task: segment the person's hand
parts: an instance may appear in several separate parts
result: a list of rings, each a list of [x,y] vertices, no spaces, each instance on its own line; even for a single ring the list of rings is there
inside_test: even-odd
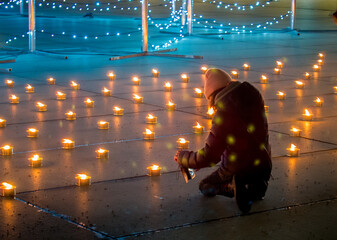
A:
[[[179,155],[181,151],[177,151],[175,156],[174,159],[177,163],[178,161]]]

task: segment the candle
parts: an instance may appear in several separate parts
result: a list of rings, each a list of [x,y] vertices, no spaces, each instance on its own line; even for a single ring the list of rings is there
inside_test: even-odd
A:
[[[336,95],[337,93],[337,86],[332,87],[334,88]]]
[[[1,149],[2,156],[9,156],[13,155],[13,147],[9,145],[4,145]]]
[[[6,80],[5,83],[8,88],[13,88],[14,86],[14,81],[12,80]]]
[[[4,197],[14,197],[16,194],[16,187],[6,182],[2,182],[0,186],[1,196]]]
[[[104,97],[105,96],[111,96],[111,90],[110,90],[105,87],[104,87],[102,91]]]
[[[267,114],[269,111],[269,106],[265,105],[264,104],[264,109]]]
[[[245,71],[249,71],[250,69],[250,65],[246,63],[244,65],[243,63],[243,68]]]
[[[240,74],[236,71],[235,70],[231,71],[231,72],[233,80],[234,79],[238,79],[239,75]]]
[[[187,140],[183,138],[179,138],[177,142],[177,148],[180,149],[188,149],[189,147],[189,141],[187,141]]]
[[[207,113],[208,118],[211,119],[212,119],[215,113],[215,111],[213,107],[209,107]]]
[[[292,136],[299,137],[301,134],[301,130],[295,127],[294,127],[290,129]]]
[[[181,78],[184,83],[188,83],[189,81],[189,76],[187,74],[183,73],[182,75],[181,73]]]
[[[36,105],[36,107],[37,111],[42,112],[48,111],[47,110],[47,105],[41,102],[37,102]]]
[[[315,72],[319,72],[320,70],[320,69],[319,65],[315,64],[314,66],[313,64],[313,69]]]
[[[96,158],[101,159],[108,159],[109,157],[109,150],[104,149],[100,148],[101,149],[96,150]]]
[[[279,100],[284,100],[286,96],[286,94],[284,92],[278,91],[279,92],[275,95],[277,95]]]
[[[27,137],[30,138],[34,138],[38,137],[38,133],[39,131],[37,129],[33,128],[28,128],[26,132],[27,132]]]
[[[325,57],[323,53],[318,53],[319,58],[323,59]]]
[[[283,68],[284,64],[282,61],[276,61],[276,64],[278,68]]]
[[[158,78],[160,73],[159,73],[158,69],[154,69],[156,68],[152,69],[152,73],[153,77]]]
[[[135,86],[136,85],[140,85],[140,79],[136,76],[135,75],[132,79],[132,80]]]
[[[80,88],[80,84],[76,83],[75,81],[71,81],[70,87],[71,86],[73,90],[79,90]]]
[[[154,164],[154,165],[147,167],[148,171],[148,176],[160,176],[161,174],[161,167],[157,165]]]
[[[9,98],[11,104],[18,104],[19,102],[19,97],[15,95],[11,95]]]
[[[199,88],[195,88],[194,91],[194,96],[197,98],[202,98],[204,94],[202,90]]]
[[[146,129],[144,133],[143,131],[143,134],[144,140],[154,140],[155,136],[155,132],[150,131],[152,130]]]
[[[94,101],[92,99],[88,98],[84,101],[84,102],[87,108],[93,108],[94,106]]]
[[[290,148],[287,148],[287,150],[288,154],[286,154],[290,157],[298,157],[299,155],[299,153],[300,149],[296,147],[297,146],[293,144],[292,143]]]
[[[25,88],[26,89],[26,93],[34,93],[35,92],[35,88],[29,84],[27,84]]]
[[[310,79],[311,78],[311,74],[309,72],[305,72],[305,74],[304,74],[306,79]]]
[[[65,100],[66,98],[66,94],[60,91],[57,91],[56,94],[56,99],[59,100]]]
[[[203,66],[199,69],[203,72],[201,73],[207,73],[205,72],[209,69],[208,68],[207,66]]]
[[[6,127],[6,120],[5,119],[1,119],[0,117],[0,128],[5,127]]]
[[[316,107],[322,107],[323,103],[323,99],[320,99],[318,96],[314,101]]]
[[[193,126],[194,132],[196,134],[200,134],[204,132],[204,127],[202,126],[197,122],[197,125],[195,126]]]
[[[169,101],[166,105],[167,109],[170,111],[175,111],[176,109],[176,104],[171,101]]]
[[[76,120],[76,113],[72,112],[74,111],[70,111],[66,113],[65,112],[66,118],[66,120],[71,120],[69,121]]]
[[[146,123],[149,124],[156,124],[157,122],[157,117],[151,114],[148,114],[146,118]]]
[[[117,116],[122,116],[124,113],[124,109],[119,107],[115,106],[113,110],[114,115]]]
[[[69,139],[62,139],[62,148],[68,150],[70,149],[74,149],[75,145],[75,142]]]
[[[319,66],[322,66],[324,62],[324,60],[322,59],[318,59],[320,60],[317,60]]]
[[[304,120],[309,121],[311,121],[313,118],[313,114],[310,113],[308,109],[305,109],[304,112],[303,116]]]
[[[98,124],[98,129],[105,130],[109,129],[109,122],[104,121],[100,121],[96,124]]]
[[[301,89],[304,88],[304,83],[301,81],[295,81],[297,88]]]
[[[133,94],[133,97],[134,103],[143,103],[143,97],[140,96],[136,94]]]
[[[40,167],[42,166],[42,162],[43,158],[42,158],[38,155],[37,154],[35,155],[32,156],[34,157],[28,158],[28,160],[30,164],[29,164],[30,166],[35,168],[36,167]]]
[[[86,186],[90,186],[91,184],[91,177],[87,175],[82,173],[83,174],[77,174],[75,178],[77,179],[77,185],[81,187]]]
[[[279,68],[274,68],[274,74],[279,75],[281,73],[281,69]]]
[[[267,75],[261,75],[260,82],[263,84],[267,84],[269,79]]]
[[[171,92],[172,90],[172,84],[170,82],[166,82],[164,86],[165,92]]]
[[[114,73],[113,72],[109,72],[107,75],[110,80],[115,80],[115,76],[116,77]]]
[[[55,79],[51,77],[47,79],[48,84],[51,85],[55,85]]]

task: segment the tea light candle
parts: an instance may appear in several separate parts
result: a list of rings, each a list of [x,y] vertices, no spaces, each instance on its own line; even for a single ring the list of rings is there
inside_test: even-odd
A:
[[[171,101],[169,101],[166,105],[167,109],[170,111],[175,111],[176,109],[176,104]]]
[[[156,68],[152,69],[152,73],[153,77],[158,78],[160,73],[159,73],[158,69],[154,69]]]
[[[245,71],[249,71],[250,69],[250,64],[249,66],[246,62],[244,65],[243,63],[243,68]]]
[[[62,148],[68,150],[70,149],[74,149],[75,145],[75,142],[69,139],[62,139]]]
[[[136,94],[133,94],[133,97],[134,103],[143,103],[143,97],[140,96]]]
[[[287,153],[288,151],[287,155],[290,157],[298,157],[299,155],[300,150],[301,149],[297,148],[297,146],[293,144],[292,143],[290,148],[287,148]]]
[[[304,112],[303,116],[304,120],[309,121],[311,121],[313,118],[313,114],[310,113],[308,109],[305,109]]]
[[[284,100],[286,96],[286,94],[284,92],[278,91],[277,95],[279,100]]]
[[[261,75],[260,82],[263,84],[267,84],[269,79],[267,75]]]
[[[315,64],[314,66],[313,64],[313,69],[315,72],[319,72],[320,70],[320,69],[319,65]]]
[[[152,176],[150,177],[156,176],[160,176],[161,174],[161,167],[159,166],[154,164],[154,165],[147,167],[148,171],[148,176]]]
[[[132,80],[135,86],[136,85],[140,85],[140,79],[136,76],[135,75],[132,79]]]
[[[9,156],[13,155],[13,147],[9,145],[4,145],[1,149],[2,156]]]
[[[334,88],[336,95],[337,93],[337,86],[332,87]]]
[[[265,105],[264,104],[264,109],[267,114],[269,111],[269,106]]]
[[[279,68],[274,68],[274,73],[275,75],[279,75],[281,73],[281,69]]]
[[[184,138],[179,138],[177,142],[177,148],[180,149],[188,149],[189,147],[189,141],[188,141]]]
[[[105,96],[111,96],[111,90],[110,90],[105,87],[104,87],[102,91],[104,97]]]
[[[231,72],[233,80],[234,79],[238,79],[239,75],[240,74],[236,71],[235,70],[231,71]]]
[[[208,118],[211,119],[212,119],[215,113],[215,111],[213,107],[209,107],[207,113]]]
[[[3,197],[14,197],[16,194],[16,187],[6,182],[2,182],[0,186],[0,190],[2,198]]]
[[[51,77],[47,79],[48,84],[51,85],[55,85],[55,79]]]
[[[70,87],[71,86],[73,90],[79,90],[80,88],[80,84],[76,83],[75,81],[71,81]]]
[[[316,107],[322,107],[323,103],[323,99],[320,99],[318,96],[314,101]]]
[[[0,117],[0,128],[5,127],[6,127],[6,120],[5,119],[1,119]]]
[[[194,132],[196,134],[200,134],[204,132],[204,127],[202,126],[197,122],[197,125],[195,126],[193,126]]]
[[[284,64],[282,61],[276,61],[276,66],[279,68],[283,68]]]
[[[101,159],[108,159],[109,157],[109,150],[104,149],[100,148],[101,149],[96,150],[96,158]]]
[[[109,129],[109,122],[104,121],[100,121],[96,124],[98,124],[98,129],[105,130]]]
[[[292,136],[299,137],[301,134],[301,130],[297,128],[294,127],[290,129],[291,133]]]
[[[109,72],[107,75],[110,80],[115,80],[115,76],[116,77],[114,73],[113,72]]]
[[[59,100],[65,100],[66,98],[66,94],[60,91],[57,91],[56,94],[56,99]]]
[[[15,95],[11,95],[9,98],[11,104],[18,104],[19,102],[19,97]]]
[[[202,98],[204,94],[202,90],[199,88],[195,88],[194,91],[194,96],[197,98]]]
[[[181,78],[182,82],[187,83],[189,82],[189,77],[186,73],[182,73],[184,74],[181,74]]]
[[[149,124],[157,124],[157,117],[151,114],[148,114],[146,118],[146,123]]]
[[[84,102],[87,108],[93,108],[94,106],[94,101],[92,99],[88,98],[84,101]]]
[[[6,80],[5,83],[8,88],[13,88],[14,86],[14,81],[12,80]]]
[[[319,58],[323,59],[325,57],[323,53],[318,53]]]
[[[172,84],[170,82],[166,82],[164,86],[165,92],[171,92],[172,90]]]
[[[36,167],[40,167],[42,166],[42,162],[43,158],[42,159],[39,155],[35,154],[37,155],[32,156],[34,157],[28,158],[28,160],[30,164],[29,164],[30,166],[35,168]]]
[[[29,84],[27,84],[25,88],[26,89],[26,93],[34,93],[35,92],[35,88]]]
[[[202,72],[203,73],[205,74],[208,69],[208,67],[206,66],[202,66],[200,69]]]
[[[305,72],[305,74],[304,74],[306,79],[310,79],[311,78],[311,74],[309,72]]]
[[[304,88],[304,83],[301,81],[295,81],[297,88],[302,89]]]
[[[42,112],[48,111],[47,110],[47,105],[41,102],[37,102],[36,105],[36,107],[37,111]]]
[[[33,128],[28,128],[26,132],[27,132],[27,137],[30,138],[34,138],[38,137],[38,133],[39,131],[37,129]]]
[[[144,140],[154,140],[155,136],[155,132],[152,131],[148,129],[146,129],[144,133],[143,131],[143,136]]]
[[[115,106],[113,110],[114,115],[117,116],[122,116],[124,113],[124,109],[119,107]]]
[[[320,60],[317,60],[319,66],[322,66],[324,62],[324,60],[322,59],[318,59]]]
[[[88,174],[83,174],[83,173],[81,174],[77,174],[75,178],[77,179],[77,185],[81,187],[86,186],[90,186],[91,184],[91,176],[86,175]]]
[[[70,112],[65,113],[66,117],[66,120],[71,120],[69,121],[76,120],[76,113],[72,111],[68,111]]]

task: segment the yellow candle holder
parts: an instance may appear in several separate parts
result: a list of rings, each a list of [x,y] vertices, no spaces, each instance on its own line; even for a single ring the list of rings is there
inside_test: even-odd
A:
[[[286,94],[284,92],[278,91],[277,95],[279,100],[285,100]]]
[[[55,79],[51,77],[47,79],[48,84],[51,85],[55,85]]]
[[[264,106],[265,113],[268,113],[269,111],[269,106],[265,105]]]
[[[181,73],[181,78],[182,82],[187,83],[189,82],[189,76],[187,74],[183,73],[182,75]]]
[[[15,95],[11,95],[9,98],[9,102],[12,104],[18,104],[19,102],[19,97]]]
[[[177,142],[177,148],[180,149],[188,149],[189,147],[189,141],[188,141],[183,138],[179,138]]]
[[[243,67],[244,71],[249,71],[250,69],[250,64],[249,66],[246,62],[244,65],[243,63]]]
[[[41,102],[37,102],[36,105],[36,110],[39,112],[43,112],[47,111],[47,105]]]
[[[140,85],[141,80],[136,76],[135,75],[132,79],[134,85]]]
[[[8,122],[4,119],[0,119],[0,128],[6,127],[6,122]]]
[[[39,130],[38,130],[34,128],[28,128],[26,132],[27,132],[27,137],[30,138],[37,138],[38,136]]]
[[[148,114],[146,118],[146,123],[149,124],[157,124],[157,117],[151,114]]]
[[[158,70],[159,69],[152,69],[152,73],[153,77],[158,78],[160,74]]]
[[[204,133],[204,127],[202,126],[197,122],[197,125],[195,126],[193,126],[194,133],[196,134],[200,134]]]
[[[133,99],[134,103],[141,104],[139,103],[143,103],[143,97],[140,96],[136,94],[135,93]]]
[[[77,179],[77,185],[81,187],[83,187],[90,186],[91,184],[91,176],[89,176],[85,174],[77,174],[75,178]]]
[[[303,119],[306,121],[312,121],[313,119],[313,114],[310,113],[308,109],[306,109],[304,110]]]
[[[93,108],[94,106],[94,101],[89,98],[87,98],[84,102],[86,106],[86,108]]]
[[[281,69],[279,68],[274,68],[274,74],[276,75],[280,75],[281,73]]]
[[[115,107],[114,106],[113,112],[115,116],[122,116],[124,113],[124,109],[123,108]]]
[[[322,101],[324,100],[317,97],[314,101],[316,107],[322,107],[324,101]]]
[[[267,84],[269,80],[268,76],[264,75],[262,75],[260,79],[260,82],[263,84]]]
[[[108,89],[104,87],[103,91],[102,89],[103,96],[111,96],[111,90]]]
[[[215,111],[213,107],[210,107],[209,109],[208,107],[207,116],[208,119],[212,119],[215,114]]]
[[[76,120],[76,113],[71,111],[70,111],[66,113],[65,112],[66,117],[66,121],[67,120],[71,121]]]
[[[113,72],[109,72],[107,75],[110,81],[111,79],[111,81],[115,80],[115,76],[116,77],[114,73]]]
[[[6,182],[2,182],[0,186],[0,193],[2,197],[9,197],[11,198],[15,196],[16,194],[16,187]]]
[[[109,150],[104,149],[100,148],[101,149],[96,150],[96,158],[101,159],[108,159],[109,157]]]
[[[5,83],[8,89],[9,88],[13,88],[15,83],[13,80],[6,80]]]
[[[307,80],[309,80],[311,78],[311,74],[309,72],[305,72],[305,74],[304,75]]]
[[[109,129],[109,122],[104,121],[100,121],[96,124],[98,124],[98,129],[105,130]]]
[[[199,88],[195,88],[194,91],[194,96],[197,98],[203,98],[204,94],[202,90]]]
[[[25,88],[27,90],[24,92],[29,93],[34,93],[35,92],[35,88],[29,84],[27,84]]]
[[[13,147],[9,145],[4,145],[6,146],[1,147],[1,150],[2,156],[12,156],[13,154]]]
[[[75,147],[75,142],[69,139],[62,139],[62,148],[67,150],[72,149],[76,148]]]
[[[238,79],[239,77],[239,72],[234,70],[235,71],[231,71],[232,78],[234,79]]]
[[[155,176],[160,176],[161,174],[161,167],[157,165],[154,165],[147,167],[148,172],[148,176],[154,177]]]
[[[204,75],[208,69],[208,67],[207,66],[203,66],[199,69],[201,70]]]
[[[276,61],[276,66],[279,68],[283,68],[284,67],[284,63],[281,61]]]
[[[324,60],[322,59],[318,59],[320,60],[317,60],[319,66],[322,66],[324,64]]]
[[[66,94],[62,92],[58,91],[57,91],[56,95],[56,99],[59,100],[65,100],[66,98]]]
[[[43,158],[42,158],[38,155],[34,155],[33,157],[29,158],[28,157],[29,165],[30,166],[34,168],[37,168],[42,166],[42,162]]]
[[[146,129],[144,133],[143,131],[143,139],[146,140],[154,140],[155,138],[155,132],[152,131],[148,129]]]
[[[70,85],[73,90],[79,90],[80,88],[80,84],[76,83],[75,81],[71,81],[71,84]]]
[[[287,148],[287,156],[292,157],[298,157],[300,152],[300,149],[298,148],[293,144],[292,143],[290,148]]]
[[[172,84],[170,82],[166,82],[164,86],[165,93],[166,92],[171,92],[173,87],[172,88]]]
[[[313,69],[315,72],[319,72],[320,70],[320,66],[316,64],[314,66],[313,64]]]
[[[175,111],[176,109],[176,104],[170,101],[168,101],[170,102],[166,104],[167,110],[171,111]]]
[[[305,85],[302,81],[295,81],[296,87],[300,89],[303,89]]]
[[[301,130],[297,128],[294,127],[290,129],[291,135],[295,137],[300,137],[301,135]]]

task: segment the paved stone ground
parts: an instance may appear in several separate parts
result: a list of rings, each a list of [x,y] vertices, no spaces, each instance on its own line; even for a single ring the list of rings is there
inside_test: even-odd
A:
[[[337,181],[337,138],[336,134],[337,96],[333,87],[337,85],[337,44],[335,31],[305,31],[298,35],[292,32],[278,32],[258,34],[222,35],[223,40],[216,35],[190,36],[173,45],[178,48],[177,54],[204,56],[203,60],[166,57],[141,57],[109,62],[109,56],[139,51],[139,44],[134,38],[104,39],[98,42],[89,41],[83,45],[81,41],[70,43],[61,39],[52,40],[42,36],[38,41],[38,49],[60,49],[60,53],[49,56],[38,54],[26,54],[20,50],[28,44],[23,40],[12,43],[1,50],[2,59],[16,58],[16,63],[0,64],[1,68],[13,68],[12,72],[1,71],[0,76],[0,117],[7,120],[7,128],[0,128],[0,145],[9,144],[14,145],[14,155],[10,157],[0,157],[0,181],[7,181],[17,186],[17,195],[15,199],[0,198],[0,239],[226,239],[336,239]],[[273,178],[264,201],[255,202],[249,215],[241,215],[233,199],[223,197],[205,198],[198,192],[198,182],[216,168],[201,169],[194,180],[186,185],[173,159],[176,141],[180,136],[190,140],[190,149],[198,150],[208,134],[194,135],[192,127],[198,121],[208,130],[212,122],[206,118],[207,101],[193,97],[193,88],[203,86],[204,77],[199,68],[204,64],[229,70],[239,70],[239,81],[248,81],[260,90],[269,108],[268,116],[273,159]],[[12,15],[2,16],[0,40],[5,41],[11,34],[20,32],[22,18]],[[75,174],[85,172],[92,176],[92,186],[83,189],[76,186]],[[157,163],[163,168],[161,177],[153,178],[147,177],[147,166]],[[42,168],[30,168],[27,161],[36,152],[44,158]],[[302,150],[299,158],[286,157],[286,149],[292,142]],[[72,150],[61,150],[61,139],[66,137],[74,139],[77,146]],[[326,55],[321,72],[313,72],[312,65],[317,62],[319,51]],[[95,152],[100,147],[110,150],[110,158],[104,161],[96,159]],[[156,132],[156,139],[152,142],[142,140],[142,134],[146,127]],[[25,130],[30,127],[35,127],[40,130],[38,139],[27,139]],[[315,16],[329,29],[335,27],[328,16],[322,17],[324,10]],[[158,125],[149,125],[144,122],[148,112],[158,116]],[[281,75],[273,75],[276,59],[286,63]],[[314,115],[313,121],[302,121],[303,108],[309,108]],[[42,113],[35,110],[36,100],[48,104],[48,111]],[[65,120],[64,113],[71,109],[77,113],[77,119],[72,122]],[[100,119],[110,122],[110,130],[97,130],[97,123]],[[18,105],[8,104],[8,96],[14,92],[21,98]],[[177,105],[177,112],[167,112],[165,104],[172,99]],[[137,30],[138,20],[122,19],[121,30],[130,23]],[[144,104],[133,104],[132,93],[137,93],[144,97]],[[289,129],[294,126],[302,130],[302,137],[291,137]],[[112,110],[115,105],[125,108],[124,116],[114,116]],[[67,94],[66,101],[57,101],[54,94],[59,89]],[[169,93],[162,91],[165,81],[172,81],[174,91]],[[85,108],[83,101],[90,96],[95,102],[95,107],[90,109]],[[68,86],[71,80],[79,81],[81,88],[75,92]],[[259,84],[260,74],[269,74],[270,84]],[[136,73],[141,79],[141,86],[133,86],[130,79]],[[182,83],[179,76],[183,71],[190,75],[190,83]],[[26,94],[24,88],[27,82],[35,87],[35,94]],[[6,79],[15,80],[15,88],[9,89],[3,85]],[[104,86],[112,90],[112,97],[103,97],[101,91]],[[288,95],[284,101],[278,101],[276,94],[281,89]],[[313,101],[317,96],[324,99],[323,107],[315,107]],[[154,66],[160,70],[160,78],[153,78],[150,71]],[[293,81],[302,79],[305,84],[305,89],[297,89]],[[114,71],[117,76],[115,81],[111,81],[106,77],[107,71]],[[83,22],[73,18],[71,27],[83,27]],[[46,78],[53,76],[56,80],[56,86],[47,85]],[[159,43],[167,37],[153,30]],[[242,66],[246,62],[251,65],[251,71],[243,71]],[[104,20],[100,28],[109,28],[110,20]],[[307,71],[313,74],[308,81],[302,75]],[[112,29],[118,31],[118,17]],[[108,53],[96,54],[106,48]],[[70,49],[79,48],[86,47],[85,51]],[[303,18],[301,23],[313,21]],[[326,5],[335,3],[327,0]],[[92,30],[95,24],[87,26]]]

